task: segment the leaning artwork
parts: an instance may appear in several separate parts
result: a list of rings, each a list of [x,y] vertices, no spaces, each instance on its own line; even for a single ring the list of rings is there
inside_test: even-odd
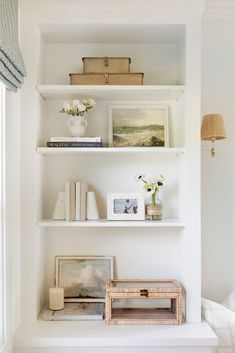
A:
[[[109,106],[109,145],[115,147],[169,147],[168,134],[168,106]]]
[[[105,287],[107,279],[113,278],[113,257],[93,256],[56,256],[56,270],[55,272],[56,286],[64,288],[65,302],[97,302],[104,301],[105,297]]]

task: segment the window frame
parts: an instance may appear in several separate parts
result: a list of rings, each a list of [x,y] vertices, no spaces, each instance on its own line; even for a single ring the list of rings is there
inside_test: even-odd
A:
[[[9,275],[9,258],[7,252],[8,247],[7,243],[6,234],[6,170],[6,162],[5,135],[6,113],[7,91],[5,86],[0,82],[0,322],[0,353],[9,352],[9,331],[9,305],[8,300],[10,276]]]

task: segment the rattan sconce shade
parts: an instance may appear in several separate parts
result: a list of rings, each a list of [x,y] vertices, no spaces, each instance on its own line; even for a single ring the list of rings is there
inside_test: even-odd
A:
[[[203,119],[201,127],[201,139],[204,140],[212,141],[225,139],[227,136],[225,128],[223,116],[219,114],[208,114],[203,117]]]

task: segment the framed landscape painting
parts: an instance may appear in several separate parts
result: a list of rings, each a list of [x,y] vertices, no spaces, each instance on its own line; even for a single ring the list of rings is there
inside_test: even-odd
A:
[[[159,105],[155,106],[138,106],[134,105],[128,106],[121,105],[117,106],[109,106],[109,147],[169,147],[168,128],[168,106]]]
[[[55,286],[64,288],[64,302],[104,302],[105,300],[106,283],[107,279],[113,279],[113,257],[95,256],[56,256],[55,273]]]

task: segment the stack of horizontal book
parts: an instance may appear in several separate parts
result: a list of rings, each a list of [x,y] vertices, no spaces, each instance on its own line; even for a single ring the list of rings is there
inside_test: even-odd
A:
[[[87,206],[87,198],[88,184],[85,182],[79,181],[75,181],[77,182],[66,182],[65,185],[65,220],[68,221],[82,221],[86,220]]]
[[[95,148],[99,147],[103,147],[102,141],[102,137],[51,137],[51,141],[47,141],[47,147],[58,148],[87,148],[91,147]]]

